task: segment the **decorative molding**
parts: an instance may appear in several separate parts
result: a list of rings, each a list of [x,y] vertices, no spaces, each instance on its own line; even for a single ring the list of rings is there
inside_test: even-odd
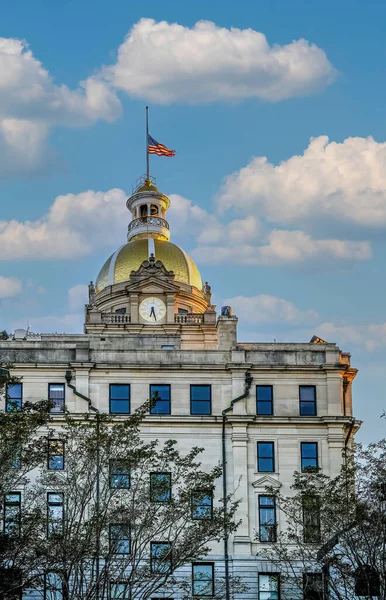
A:
[[[279,490],[282,485],[281,482],[280,482],[269,475],[264,475],[258,479],[253,482],[252,485],[255,489],[263,489],[263,490],[268,487],[270,487],[276,490]]]

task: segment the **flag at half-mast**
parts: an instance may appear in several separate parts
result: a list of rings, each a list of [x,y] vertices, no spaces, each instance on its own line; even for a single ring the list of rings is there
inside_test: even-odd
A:
[[[163,156],[172,157],[176,154],[175,150],[172,150],[168,148],[164,145],[156,141],[153,137],[148,134],[148,154],[156,154],[159,156]]]

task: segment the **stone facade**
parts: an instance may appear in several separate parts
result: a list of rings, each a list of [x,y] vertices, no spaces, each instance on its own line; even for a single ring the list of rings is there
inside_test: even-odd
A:
[[[149,257],[128,273],[125,281],[114,282],[97,291],[92,283],[85,315],[85,333],[77,335],[19,335],[0,342],[0,362],[13,364],[12,373],[23,378],[23,400],[36,401],[47,397],[49,383],[65,384],[65,406],[72,414],[83,414],[90,410],[87,402],[75,394],[66,383],[66,371],[72,371],[72,385],[101,412],[109,412],[109,385],[115,383],[131,384],[131,411],[148,399],[150,384],[169,384],[171,392],[171,414],[148,415],[142,426],[142,435],[147,438],[176,439],[182,451],[197,445],[204,447],[203,463],[208,469],[222,461],[223,419],[225,423],[226,487],[241,501],[237,516],[243,520],[235,536],[229,540],[230,571],[243,576],[250,589],[241,598],[250,600],[258,598],[259,574],[270,572],[273,568],[260,558],[265,543],[258,541],[259,521],[259,495],[264,494],[267,484],[289,493],[294,471],[301,471],[301,442],[316,442],[318,464],[324,474],[333,475],[339,471],[345,444],[350,443],[358,424],[353,425],[352,406],[352,382],[357,371],[350,366],[350,356],[331,343],[242,343],[237,341],[237,318],[226,308],[218,318],[211,300],[211,291],[208,283],[200,289],[189,282],[188,275],[184,281],[177,280],[174,270],[149,252]],[[191,414],[190,385],[211,385],[211,414]],[[258,471],[257,442],[273,442],[273,468],[270,473]],[[257,414],[257,386],[272,386],[273,414]],[[300,386],[312,391],[316,407],[315,414],[300,414]],[[210,557],[220,574],[224,569],[224,547],[221,543],[213,545]],[[141,205],[148,205],[146,186],[135,192],[134,217],[141,215]],[[154,312],[155,298],[164,302],[165,312],[158,321]],[[148,299],[149,315],[141,316],[139,308],[144,299]],[[215,502],[222,498],[222,481],[215,492]],[[161,194],[163,204],[159,214],[165,218],[167,202]],[[278,529],[285,524],[277,510]],[[61,416],[55,414],[55,423],[60,426]],[[157,193],[152,193],[152,203],[156,205]],[[158,234],[156,229],[149,232],[153,239]]]

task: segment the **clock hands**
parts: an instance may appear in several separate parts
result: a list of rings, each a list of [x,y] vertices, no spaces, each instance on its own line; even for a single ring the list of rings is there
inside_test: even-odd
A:
[[[157,320],[154,308],[154,306],[151,306],[150,312],[150,316],[149,314],[150,318],[151,316],[155,316],[154,317],[155,322]]]

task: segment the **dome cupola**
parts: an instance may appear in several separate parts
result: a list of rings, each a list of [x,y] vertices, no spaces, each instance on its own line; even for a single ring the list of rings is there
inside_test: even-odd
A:
[[[128,227],[127,240],[150,238],[159,240],[170,241],[170,235],[169,224],[166,218],[166,212],[170,205],[170,200],[165,194],[161,193],[155,185],[155,178],[148,176],[146,178],[142,177],[136,182],[132,194],[127,200],[126,205],[132,215],[132,219]]]

